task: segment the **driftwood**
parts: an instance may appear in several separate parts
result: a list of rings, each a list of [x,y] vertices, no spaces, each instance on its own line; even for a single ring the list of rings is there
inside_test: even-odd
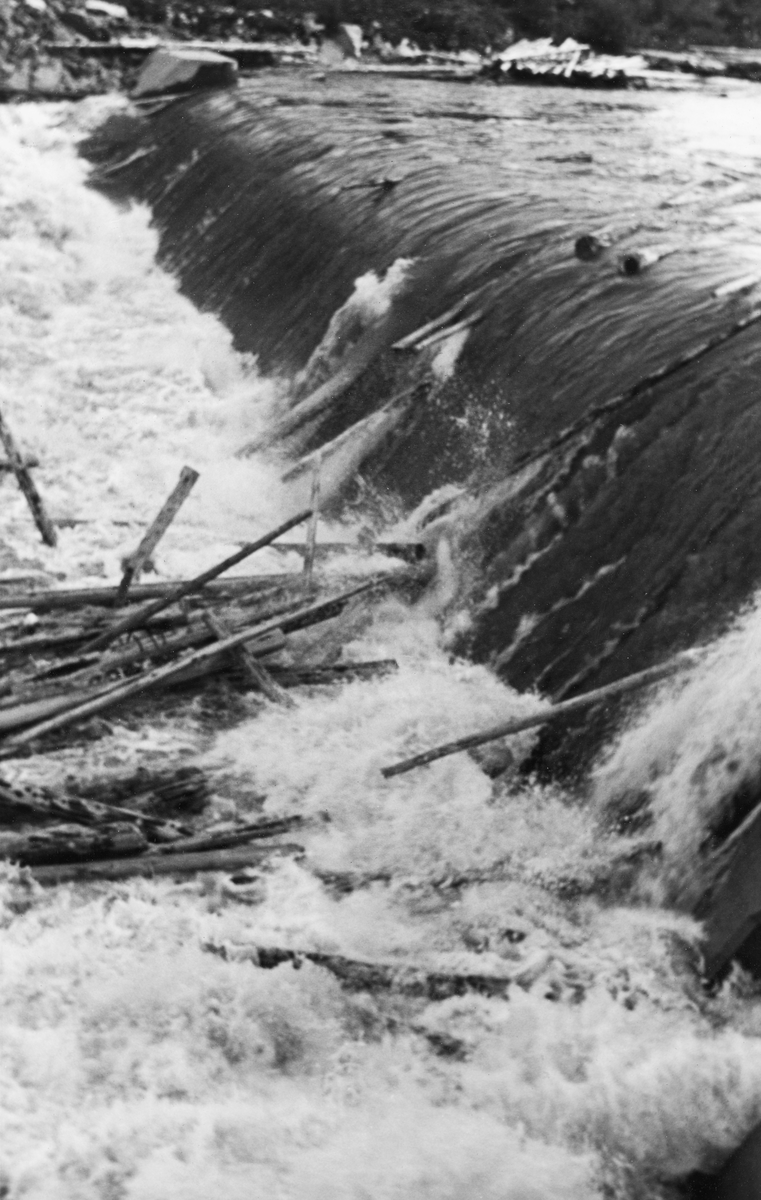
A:
[[[19,451],[12,434],[4,418],[0,412],[0,439],[4,446],[10,466],[14,473],[20,488],[26,500],[43,541],[50,547],[57,546],[57,535],[53,524],[45,510],[42,499]]]
[[[253,687],[260,691],[272,701],[285,707],[294,707],[294,702],[281,686],[272,678],[266,667],[260,664],[249,646],[241,645],[235,652],[236,659],[242,669],[244,676]],[[207,610],[205,617],[214,637],[220,642],[231,632],[219,618]]]
[[[319,416],[344,394],[365,370],[383,343],[382,326],[368,331],[347,353],[341,364],[331,377],[317,387],[311,394],[300,400],[265,434],[245,444],[234,453],[237,458],[244,458],[265,449],[295,433],[306,422]]]
[[[139,644],[129,646],[124,650],[100,659],[96,654],[65,660],[70,672],[64,680],[53,676],[53,681],[60,685],[65,682],[70,690],[73,686],[79,688],[97,683],[102,688],[102,679],[113,671],[147,662],[163,662],[174,659],[183,651],[208,643],[213,637],[205,623],[177,637],[156,642],[140,640]],[[277,630],[257,642],[250,652],[260,657],[281,650],[285,643],[285,637]],[[209,673],[220,665],[212,662],[205,665],[207,670],[198,674]],[[33,681],[51,678],[47,675],[32,676]],[[237,624],[233,630],[245,627]],[[79,669],[73,669],[80,663]]]
[[[0,593],[0,611],[32,611],[39,614],[81,610],[87,608],[112,608],[117,592],[116,586],[69,589],[44,589],[16,591],[9,586]],[[242,603],[252,600],[255,604],[262,597],[278,591],[286,591],[304,585],[299,574],[279,572],[275,574],[236,576],[213,580],[186,596],[190,604],[206,604],[211,598],[215,603],[227,600]],[[417,550],[418,543],[412,543],[412,549],[405,553],[386,552],[393,556],[406,558],[412,564],[418,565],[418,570],[388,572],[388,582],[422,581],[430,575],[432,567],[425,562],[425,553]],[[179,587],[195,583],[190,580],[138,584],[131,589],[130,600],[134,604],[149,600],[167,597]],[[347,573],[343,580],[347,582],[357,577]],[[380,543],[376,549],[384,550]],[[317,557],[321,554],[318,544]]]
[[[90,624],[70,625],[56,630],[55,625],[47,631],[26,636],[0,643],[0,656],[22,656],[26,657],[48,651],[64,650],[90,640],[98,630]],[[148,623],[144,631],[148,636],[157,635],[162,637],[168,632],[188,625],[188,617],[183,613],[170,614],[166,613]],[[42,678],[42,670],[37,675]]]
[[[449,742],[382,769],[381,773],[387,779],[439,759],[486,743],[504,737],[575,714],[597,704],[634,691],[698,665],[700,658],[695,652],[687,651],[664,663],[623,678],[617,681],[525,717],[515,719],[476,733]]]
[[[186,679],[195,671],[213,659],[250,641],[265,636],[279,629],[284,633],[336,616],[350,600],[376,586],[377,581],[370,581],[336,597],[306,607],[286,618],[276,617],[267,622],[258,623],[201,649],[189,653],[176,661],[148,671],[131,680],[113,685],[82,702],[77,696],[69,700],[69,708],[5,740],[0,751],[0,757],[10,757],[17,747],[30,743],[43,735],[71,724],[83,718],[97,714],[155,688]]]
[[[82,782],[78,779],[67,780],[67,789],[69,793],[85,800],[96,800],[105,805],[126,805],[133,811],[166,820],[201,812],[207,804],[210,793],[209,779],[198,766],[188,765],[169,771],[151,773],[144,769],[126,774],[102,776]],[[263,795],[252,799],[264,800]]]
[[[415,343],[413,347],[414,351],[420,351],[446,339],[451,336],[469,329],[481,321],[486,313],[486,309],[479,309],[453,324],[435,331]]]
[[[425,559],[427,552],[425,544],[421,542],[377,542],[368,547],[348,542],[321,542],[315,545],[315,558],[318,559],[332,554],[366,552],[383,554],[390,557],[396,557],[412,563],[420,563]],[[285,553],[295,552],[304,556],[307,552],[307,543],[288,543],[280,542],[273,545],[272,549]]]
[[[145,836],[137,826],[131,823],[118,822],[90,827],[78,825],[56,825],[37,831],[25,833],[0,832],[0,857],[25,865],[38,865],[115,857],[139,854],[147,850],[149,843]]]
[[[123,564],[124,572],[115,601],[117,607],[123,604],[132,583],[138,576],[190,493],[199,477],[199,473],[188,466],[183,466],[178,482],[147,531],[133,554],[128,556]]]
[[[306,547],[304,559],[304,579],[307,590],[311,590],[313,586],[313,581],[320,498],[320,476],[322,461],[319,452],[313,463],[313,468],[310,505],[311,513],[307,528]]]
[[[460,317],[469,304],[479,295],[479,289],[469,293],[448,310],[394,343],[391,348],[398,351],[417,349],[423,340],[454,322],[456,318]]]
[[[113,607],[118,588],[113,586],[103,587],[60,589],[43,589],[13,592],[9,588],[9,594],[0,596],[0,610],[29,610],[39,613],[81,609],[89,606],[107,608]],[[197,589],[199,597],[204,600],[209,597],[230,599],[269,589],[292,577],[281,574],[274,575],[248,576],[235,576],[224,579],[213,580]],[[189,580],[167,582],[156,582],[136,585],[131,591],[131,599],[133,603],[167,597],[180,587],[196,582]]]
[[[115,822],[126,822],[132,824],[151,842],[174,841],[190,833],[182,824],[139,812],[127,807],[104,804],[96,800],[80,798],[11,786],[4,782],[0,787],[0,816],[7,821],[19,820],[23,821],[44,819],[84,825],[109,825]]]
[[[351,990],[390,991],[437,1001],[476,992],[490,997],[506,996],[513,981],[513,976],[475,973],[431,971],[415,966],[351,959],[341,955],[309,951],[299,951],[277,947],[253,946],[206,942],[203,948],[225,959],[239,961],[250,961],[260,968],[271,969],[288,962],[298,967],[305,960],[329,970],[344,986]]]
[[[303,847],[294,844],[285,843],[272,846],[247,845],[218,850],[192,852],[174,855],[142,854],[134,857],[93,862],[44,866],[30,869],[33,878],[43,885],[52,885],[69,882],[92,882],[210,871],[232,872],[259,865],[276,855],[302,855]]]
[[[39,459],[33,455],[24,455],[22,459],[22,464],[25,469],[29,470],[38,467],[40,464]],[[0,473],[9,473],[14,471],[14,466],[8,459],[4,460],[0,459]]]
[[[712,979],[728,966],[732,959],[752,937],[756,942],[761,921],[761,878],[758,867],[761,850],[761,805],[753,810],[717,853],[714,863],[714,880],[704,895],[695,912],[696,917],[704,923],[705,937],[703,949],[704,969],[707,978]],[[753,958],[758,959],[757,947]]]
[[[101,650],[120,635],[141,626],[147,620],[166,608],[200,589],[230,568],[260,549],[267,546],[278,537],[310,517],[312,510],[305,510],[254,542],[248,544],[231,556],[189,581],[176,587],[166,596],[151,603],[147,607],[125,617],[98,636],[87,648],[91,651]]]
[[[327,685],[344,680],[376,678],[393,673],[398,670],[398,662],[393,659],[326,665],[317,664],[298,667],[271,665],[268,669],[271,676],[284,687],[304,685]]]
[[[638,275],[662,259],[674,253],[678,247],[670,246],[653,246],[631,251],[622,256],[619,263],[619,269],[622,274],[628,276]]]
[[[191,852],[216,850],[229,848],[255,840],[271,838],[291,831],[303,825],[303,819],[299,814],[289,817],[264,819],[214,834],[201,834],[175,842],[154,847],[149,853],[164,855]]]

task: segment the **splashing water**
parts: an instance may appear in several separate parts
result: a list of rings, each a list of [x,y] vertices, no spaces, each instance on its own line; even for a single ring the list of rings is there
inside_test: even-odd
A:
[[[698,927],[686,916],[660,907],[725,803],[728,776],[756,773],[758,612],[747,613],[688,681],[663,689],[597,769],[591,803],[505,775],[494,782],[464,754],[386,783],[380,765],[460,732],[532,710],[540,700],[511,692],[484,668],[449,659],[430,608],[386,601],[347,649],[348,656],[397,656],[401,670],[394,677],[304,693],[294,713],[252,708],[236,727],[202,744],[219,816],[247,813],[264,790],[267,812],[308,815],[305,864],[285,862],[261,873],[246,896],[234,896],[221,878],[29,889],[6,867],[0,888],[2,1185],[11,1199],[152,1200],[268,1195],[285,1198],[546,1200],[668,1196],[671,1182],[694,1168],[716,1165],[761,1117],[761,1008],[739,975],[709,998],[694,983]],[[202,478],[156,557],[161,573],[188,573],[288,514],[276,467],[261,457],[237,463],[230,449],[265,426],[281,397],[212,317],[198,313],[154,264],[155,239],[143,208],[120,211],[87,189],[74,142],[103,108],[10,108],[0,112],[0,272],[2,409],[23,445],[42,460],[36,477],[54,515],[85,522],[63,530],[57,551],[38,548],[28,515],[9,480],[1,522],[6,569],[109,578],[187,459]],[[329,973],[308,963],[259,971],[243,954],[224,960],[205,951],[209,944],[278,945],[454,971],[509,973],[515,980],[507,1000],[470,995],[441,1002],[342,991]],[[13,765],[15,777],[54,781],[66,773],[198,751],[202,742],[192,711],[147,729],[116,725],[100,743]],[[641,878],[630,862],[638,840],[612,832],[605,819],[623,792],[647,787],[665,862]],[[329,873],[350,874],[360,886],[343,897],[320,880]],[[531,748],[531,734],[510,744],[516,760]],[[273,569],[274,559],[262,554],[251,569]]]

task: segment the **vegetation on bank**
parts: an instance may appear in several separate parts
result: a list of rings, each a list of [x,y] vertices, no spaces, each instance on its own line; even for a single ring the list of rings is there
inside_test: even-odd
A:
[[[690,44],[761,45],[761,0],[278,0],[262,9],[262,0],[229,0],[225,3],[190,0],[133,0],[129,7],[134,15],[221,35],[232,23],[259,36],[309,32],[312,17],[330,33],[342,22],[361,24],[367,36],[374,34],[395,45],[404,37],[424,48],[444,50],[502,48],[515,38],[553,36],[557,41],[569,36],[588,42],[600,52],[616,53],[649,45],[678,49]]]

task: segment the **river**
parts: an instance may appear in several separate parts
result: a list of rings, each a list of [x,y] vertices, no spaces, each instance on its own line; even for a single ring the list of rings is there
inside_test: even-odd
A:
[[[147,132],[164,154],[114,200],[85,185],[91,168],[76,149],[122,101],[0,110],[0,378],[3,411],[25,447],[39,456],[38,483],[62,529],[57,550],[41,548],[14,485],[5,480],[0,570],[69,580],[109,580],[187,461],[202,477],[156,557],[161,576],[188,574],[291,514],[299,488],[280,479],[286,464],[377,410],[395,356],[386,343],[449,305],[453,291],[490,284],[491,311],[439,359],[439,421],[457,423],[480,378],[494,425],[484,436],[478,412],[452,455],[421,455],[426,425],[412,428],[422,480],[386,461],[349,504],[340,461],[322,537],[351,540],[368,528],[438,541],[439,583],[416,605],[384,601],[344,651],[349,658],[397,657],[396,676],[304,691],[293,713],[249,702],[220,730],[201,700],[154,721],[117,718],[91,743],[6,764],[9,778],[41,783],[144,764],[199,760],[212,775],[218,817],[264,810],[316,818],[304,834],[305,861],[277,863],[240,892],[222,877],[26,890],[11,867],[2,874],[2,1160],[8,1197],[125,1200],[362,1197],[520,1200],[673,1197],[691,1170],[715,1168],[761,1118],[761,1012],[754,984],[738,970],[713,994],[701,989],[696,969],[700,929],[688,913],[700,878],[699,849],[738,789],[758,780],[761,630],[751,562],[741,587],[726,554],[727,595],[714,583],[722,625],[700,669],[640,704],[579,788],[509,770],[494,781],[466,754],[387,782],[379,767],[425,746],[530,710],[556,647],[512,677],[487,665],[514,643],[504,626],[473,659],[457,653],[487,591],[513,576],[492,555],[467,563],[461,548],[500,502],[514,463],[709,335],[729,354],[746,334],[732,331],[753,311],[751,286],[720,304],[713,291],[753,271],[758,255],[752,89],[616,96],[446,85],[448,118],[438,89],[386,84],[263,77],[243,86],[243,100],[190,101],[184,124],[169,110]],[[218,120],[272,146],[273,168],[259,176],[282,241],[302,253],[291,277],[274,254],[259,310],[247,308],[236,288],[249,286],[261,243],[250,237],[223,261],[218,248],[231,226],[210,219],[204,255],[197,254],[199,211],[187,216],[176,190],[199,130]],[[424,146],[440,188],[467,164],[475,200],[493,215],[499,164],[498,235],[516,241],[510,271],[491,271],[507,247],[484,241],[457,184],[451,226],[416,193],[394,217],[358,186],[332,196],[358,215],[325,217],[319,242],[305,216],[329,187],[369,181],[347,144],[361,135],[363,88],[391,127],[417,121],[413,142],[388,136],[394,155],[380,163],[367,133],[373,176],[402,175]],[[445,971],[509,971],[509,1000],[470,993],[449,1000],[343,991],[331,974],[307,962],[260,971],[245,955],[251,945],[275,945]],[[266,437],[297,387],[345,353],[339,330],[378,331],[376,392],[360,383],[330,430],[236,459],[241,444]],[[583,276],[570,234],[607,224],[613,204],[646,212],[648,243],[680,234],[680,246],[634,295],[614,270]],[[754,496],[752,409],[717,418],[745,454],[722,494],[741,488],[740,509]],[[299,105],[282,100],[326,86],[337,102],[300,148],[295,140]],[[310,189],[285,204],[282,166],[308,180],[316,137],[332,141]],[[633,835],[615,814],[646,788],[651,823]],[[708,618],[652,639],[651,653],[709,633]],[[377,880],[343,895],[319,880],[331,870]],[[498,377],[509,378],[512,409],[504,423],[489,391]],[[251,570],[299,569],[300,560],[266,550]],[[689,397],[725,386],[714,364]],[[384,324],[398,297],[405,301],[404,328]],[[561,317],[571,303],[576,323],[570,350]],[[435,233],[434,268],[414,272]],[[531,732],[512,744],[518,761],[535,745]],[[647,433],[649,447],[669,435],[669,420]],[[753,342],[735,360],[752,377]],[[730,543],[742,560],[753,526]],[[462,270],[454,282],[440,270],[455,257]],[[230,185],[208,161],[209,187]],[[697,494],[711,473],[683,476]],[[638,533],[632,578],[648,542]],[[231,947],[227,960],[208,952],[211,943]],[[502,334],[521,317],[521,340]]]

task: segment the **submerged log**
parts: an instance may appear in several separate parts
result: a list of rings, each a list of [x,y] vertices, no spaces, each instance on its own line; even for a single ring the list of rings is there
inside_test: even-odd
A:
[[[131,810],[162,819],[171,819],[186,814],[200,813],[207,804],[210,793],[209,779],[201,769],[192,764],[172,770],[153,774],[143,769],[128,774],[103,776],[83,782],[77,779],[66,780],[69,793],[86,800],[96,800],[105,805],[127,804]],[[254,798],[265,800],[263,796]]]
[[[218,850],[190,852],[172,855],[144,854],[129,858],[83,863],[71,863],[30,868],[32,876],[39,884],[50,885],[71,882],[90,882],[119,880],[137,877],[149,877],[211,871],[230,872],[260,865],[275,855],[299,856],[304,852],[301,846],[286,843],[273,846],[261,846],[247,845]]]
[[[136,825],[125,821],[95,826],[69,825],[56,825],[37,831],[25,833],[0,832],[0,857],[24,865],[38,865],[107,858],[139,854],[147,850],[149,843],[146,837]]]
[[[121,821],[132,824],[151,842],[174,841],[188,834],[188,830],[177,822],[169,821],[117,805],[107,805],[95,800],[17,787],[2,783],[0,787],[0,817],[6,821],[44,819],[70,822],[80,825],[107,825]]]
[[[398,670],[398,662],[393,659],[326,665],[317,664],[298,667],[282,666],[274,664],[268,668],[270,675],[280,684],[285,687],[304,685],[327,685],[345,680],[375,678],[394,673]]]
[[[506,997],[513,982],[513,976],[481,973],[433,971],[417,966],[352,959],[336,954],[251,945],[241,945],[207,942],[203,948],[225,959],[237,961],[250,961],[262,969],[271,969],[288,962],[299,968],[304,960],[326,969],[340,980],[341,984],[351,990],[388,991],[439,1001],[475,992],[492,997]]]

